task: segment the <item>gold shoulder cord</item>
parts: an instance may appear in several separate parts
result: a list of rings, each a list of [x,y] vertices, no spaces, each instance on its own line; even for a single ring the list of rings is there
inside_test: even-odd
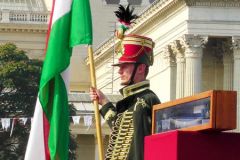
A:
[[[134,111],[136,111],[138,105],[141,105],[143,108],[147,106],[147,105],[144,99],[141,98],[137,98],[137,101],[134,107]]]

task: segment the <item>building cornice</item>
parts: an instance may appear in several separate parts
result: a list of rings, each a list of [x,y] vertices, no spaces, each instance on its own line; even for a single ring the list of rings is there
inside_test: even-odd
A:
[[[209,0],[211,1],[207,0],[182,0],[185,1],[188,6],[204,6],[219,7],[239,7],[240,5],[240,0]]]
[[[19,24],[5,23],[1,23],[0,28],[0,32],[12,32],[10,33],[14,32],[23,33],[29,32],[34,33],[47,33],[48,25],[46,24]]]
[[[164,14],[169,10],[172,8],[179,6],[198,6],[219,7],[240,7],[240,0],[210,0],[212,1],[206,0],[156,0],[156,1],[143,11],[140,15],[140,16],[126,33],[127,34],[133,34],[137,32],[146,26],[150,23],[157,17]],[[100,60],[104,57],[106,52],[113,49],[114,44],[116,45],[120,42],[119,40],[115,41],[113,36],[107,40],[100,45],[94,52],[94,58],[96,62]]]

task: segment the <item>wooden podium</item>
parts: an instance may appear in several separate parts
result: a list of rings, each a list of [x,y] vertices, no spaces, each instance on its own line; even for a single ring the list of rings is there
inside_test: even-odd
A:
[[[165,133],[157,134],[145,137],[144,160],[240,160],[240,133],[212,132],[214,133],[203,133],[196,131],[170,131]]]

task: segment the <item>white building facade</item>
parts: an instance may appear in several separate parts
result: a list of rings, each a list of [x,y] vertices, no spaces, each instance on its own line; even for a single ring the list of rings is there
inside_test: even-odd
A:
[[[240,16],[240,0],[216,0],[212,1],[202,0],[160,0],[154,2],[150,7],[143,11],[140,17],[126,34],[140,34],[152,38],[155,42],[154,54],[155,56],[154,64],[150,69],[148,77],[151,83],[151,89],[158,95],[162,102],[164,102],[209,90],[234,90],[238,92],[237,99],[238,103],[237,106],[238,117],[237,124],[238,132],[240,128],[239,118],[240,104]],[[112,37],[109,40],[95,51],[95,56],[98,87],[107,92],[112,88],[114,93],[117,93],[119,88],[119,77],[117,76],[116,69],[111,69],[108,65],[117,59],[114,56],[114,49],[120,42]],[[107,80],[112,76],[113,83]]]

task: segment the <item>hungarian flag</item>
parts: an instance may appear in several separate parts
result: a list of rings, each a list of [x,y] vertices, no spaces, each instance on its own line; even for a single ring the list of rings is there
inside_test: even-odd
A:
[[[46,55],[43,66],[37,102],[27,147],[25,155],[25,160],[68,160],[69,140],[69,124],[68,91],[67,81],[68,75],[67,73],[72,53],[72,47],[79,44],[92,44],[92,26],[90,5],[88,0],[55,0],[51,17],[51,28],[46,51]]]

